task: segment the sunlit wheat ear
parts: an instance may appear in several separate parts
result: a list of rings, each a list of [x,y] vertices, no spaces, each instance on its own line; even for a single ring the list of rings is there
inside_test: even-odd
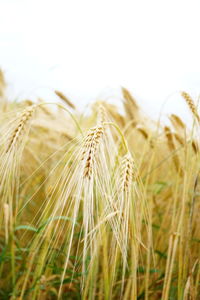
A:
[[[176,114],[171,114],[169,118],[175,129],[180,130],[185,130],[186,128],[186,126],[179,116],[175,115]]]
[[[200,117],[198,113],[196,105],[195,105],[193,100],[189,94],[183,91],[182,93],[181,91],[181,95],[185,100],[193,115],[196,119],[198,122],[199,124],[200,122]]]
[[[131,94],[126,88],[122,87],[122,91],[124,98],[127,102],[128,104],[129,102],[130,108],[132,105],[132,110],[133,108],[137,110],[138,108],[139,110],[139,108],[136,101]]]
[[[195,154],[198,154],[199,152],[199,145],[197,141],[195,140],[193,140],[191,144],[192,146],[192,148]]]
[[[106,122],[108,118],[112,120],[117,123],[120,127],[124,127],[125,123],[125,120],[124,116],[123,116],[118,112],[118,108],[115,105],[107,103],[104,103],[104,107],[106,111],[106,120],[105,120]]]
[[[1,69],[0,70],[0,97],[4,97],[5,93],[6,84],[5,80],[4,75]]]
[[[176,170],[182,177],[183,175],[183,171],[179,157],[177,153],[176,152],[176,148],[175,146],[173,133],[171,131],[169,127],[165,126],[164,131],[165,129],[165,135],[167,139],[167,141],[168,147],[171,152],[172,156],[172,159],[174,163]]]
[[[129,91],[124,88],[122,88],[122,92],[124,99],[124,100],[123,104],[125,109],[126,115],[127,118],[132,121],[134,120],[134,121],[138,119],[139,115],[138,116],[139,110],[139,108],[136,102],[132,96]],[[134,123],[132,123],[132,127],[134,127]]]
[[[99,102],[98,104],[97,113],[97,122],[98,124],[102,124],[107,121],[107,117],[106,110],[103,104],[104,103]]]
[[[10,151],[20,142],[20,138],[26,128],[26,126],[28,122],[31,118],[35,109],[35,106],[31,106],[31,107],[26,108],[23,112],[19,120],[19,122],[14,131],[10,137],[10,140],[6,150],[6,153]]]
[[[130,191],[130,187],[133,181],[134,167],[134,163],[133,159],[130,154],[131,153],[129,153],[125,155],[122,161],[121,172],[121,180],[122,178],[121,187],[122,191],[126,192]]]
[[[145,128],[140,125],[137,125],[136,128],[142,135],[146,140],[149,138],[149,134]]]
[[[71,108],[74,109],[76,109],[75,105],[61,92],[57,90],[55,90],[55,94],[64,102]]]
[[[39,107],[42,112],[48,116],[52,118],[54,118],[55,117],[53,113],[48,107],[44,105],[40,105]],[[41,104],[45,104],[45,102],[42,98],[38,98],[38,102]]]
[[[103,126],[98,126],[91,129],[90,130],[86,137],[85,142],[83,147],[82,160],[83,160],[85,164],[84,169],[84,177],[91,179],[91,178],[93,171],[94,158],[96,153],[96,151],[102,138],[104,131]]]
[[[118,213],[114,219],[116,219],[115,224],[113,220],[113,228],[114,238],[121,252],[122,258],[122,271],[121,275],[122,283],[121,287],[123,291],[124,284],[125,274],[128,265],[128,254],[131,249],[135,252],[135,257],[137,257],[137,247],[136,236],[140,237],[136,225],[137,206],[136,203],[137,199],[136,176],[136,169],[134,161],[129,151],[122,159],[119,167],[118,178],[116,181],[116,191],[115,206]],[[140,221],[138,217],[138,229]],[[134,265],[137,268],[135,260]],[[112,253],[115,253],[114,249]],[[114,256],[113,259],[114,262]]]
[[[6,95],[6,88],[7,86],[6,81],[4,75],[4,74],[0,68],[0,108],[2,111],[3,112],[7,111],[8,103]]]
[[[121,230],[122,230],[120,234],[121,236],[123,245],[122,246],[123,251],[127,252],[128,232],[128,226],[130,219],[130,209],[131,201],[134,201],[132,193],[134,189],[133,188],[135,177],[135,165],[132,157],[130,153],[127,153],[123,158],[120,167],[120,176],[118,186],[118,198],[117,200],[119,212],[119,219],[120,217],[119,223],[121,223]]]
[[[99,216],[106,205],[106,200],[105,195],[109,193],[109,188],[110,184],[109,177],[109,162],[108,151],[106,151],[107,139],[104,134],[104,129],[103,125],[98,125],[89,130],[85,137],[80,144],[78,148],[76,157],[73,158],[74,163],[74,167],[72,171],[69,168],[69,173],[63,172],[63,178],[60,187],[61,195],[55,206],[54,210],[51,216],[62,215],[65,210],[65,213],[73,222],[68,228],[66,232],[66,255],[61,282],[63,282],[68,264],[74,238],[75,224],[80,213],[82,217],[81,231],[83,236],[79,242],[82,260],[82,266],[83,274],[85,274],[86,266],[86,259],[88,255],[94,257],[96,246],[95,242],[97,237],[93,235],[91,239],[90,234],[98,224]],[[61,295],[62,286],[61,284],[59,295]],[[83,281],[82,285],[84,285],[84,275],[83,277]],[[60,234],[58,231],[58,237]]]
[[[25,99],[22,103],[22,105],[26,106],[25,107],[34,105],[34,102],[33,101],[29,99]]]
[[[185,144],[185,141],[183,137],[177,133],[175,133],[177,132],[173,133],[173,135],[176,141],[182,146],[186,145]]]
[[[10,213],[10,222],[9,222],[11,230],[14,223],[14,215],[16,216],[17,211],[19,202],[19,192],[20,170],[20,163],[22,152],[24,148],[28,131],[29,131],[28,121],[29,121],[33,113],[34,109],[33,107],[29,107],[22,112],[19,118],[13,120],[13,125],[12,122],[9,122],[4,134],[2,135],[3,145],[0,150],[0,186],[0,200],[2,204],[6,203],[9,205]],[[0,214],[2,214],[1,210]]]
[[[130,153],[127,153],[121,160],[119,167],[118,173],[116,177],[116,193],[114,198],[113,196],[113,201],[111,204],[111,209],[118,212],[114,219],[117,219],[116,222],[111,223],[111,227],[112,227],[115,238],[120,248],[120,250],[124,259],[125,263],[127,256],[128,227],[127,227],[129,222],[131,201],[134,201],[133,197],[134,192],[135,176],[135,164],[133,159]],[[112,207],[113,204],[113,209]]]

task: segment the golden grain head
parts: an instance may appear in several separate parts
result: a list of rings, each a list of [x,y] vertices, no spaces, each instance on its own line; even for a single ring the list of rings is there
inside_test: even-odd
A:
[[[184,129],[185,131],[186,126],[179,116],[178,116],[175,114],[171,114],[170,116],[170,120],[175,128],[182,129]]]
[[[24,111],[23,111],[19,120],[19,122],[11,136],[10,139],[8,146],[6,150],[6,153],[14,147],[17,143],[19,139],[19,138],[24,130],[28,121],[29,121],[32,116],[36,106],[35,105],[27,107]]]
[[[145,128],[140,125],[137,125],[136,128],[143,136],[146,140],[147,139],[149,138],[149,134],[148,133],[146,129],[145,131]]]
[[[132,110],[134,107],[134,109],[138,109],[139,108],[136,101],[131,94],[126,88],[122,87],[122,92],[124,99],[132,106]]]
[[[196,140],[192,140],[192,144],[191,142],[192,148],[195,154],[198,154],[199,152],[199,145],[197,141]]]
[[[87,114],[78,114],[70,109],[65,108],[80,129],[81,135],[75,130],[65,113],[52,109],[52,115],[45,110],[48,103],[37,103],[37,113],[31,125],[35,109],[32,103],[25,103],[6,101],[6,111],[0,106],[1,111],[0,122],[0,183],[0,282],[1,298],[43,300],[68,298],[75,299],[131,299],[179,299],[186,297],[197,300],[200,293],[199,280],[200,276],[199,255],[200,225],[199,156],[198,129],[194,125],[191,130],[177,115],[170,115],[171,125],[164,127],[160,121],[156,122],[144,118],[129,92],[123,89],[125,111],[119,112],[115,106],[104,102],[95,104]],[[183,94],[196,120],[197,108],[188,94]],[[90,128],[84,137],[81,131]],[[63,97],[67,103],[65,96],[58,91],[59,96]],[[158,272],[150,272],[156,268]],[[21,111],[18,116],[15,111]],[[29,139],[29,145],[24,146]],[[25,104],[29,106],[24,110]]]
[[[175,139],[180,145],[184,146],[185,145],[185,141],[183,137],[177,133],[175,132],[173,135]]]
[[[97,118],[97,122],[101,124],[104,124],[102,123],[106,122],[107,119],[106,114],[106,110],[103,104],[103,103],[100,102],[98,105]]]
[[[174,141],[175,138],[177,138],[171,131],[171,129],[167,126],[165,126],[164,129],[167,140],[168,147],[170,151],[172,156],[172,160],[174,164],[176,171],[181,175],[179,176],[183,176],[183,170],[182,168],[180,159],[178,155],[176,147]],[[184,143],[183,141],[179,139],[179,142]]]
[[[73,109],[76,109],[75,105],[61,92],[57,90],[55,90],[55,94],[62,100],[70,107]]]
[[[171,151],[174,151],[176,148],[174,142],[174,136],[171,130],[168,126],[165,126],[164,129],[165,134],[167,141],[168,146]]]
[[[134,178],[134,162],[130,154],[131,153],[129,153],[125,155],[122,161],[121,168],[121,185],[122,191],[126,192],[127,191],[130,189],[132,182]]]
[[[5,92],[6,84],[5,80],[4,75],[1,69],[0,70],[0,97],[3,97]]]
[[[85,139],[84,145],[83,148],[82,159],[84,162],[84,176],[89,178],[90,180],[91,178],[91,177],[93,169],[93,164],[96,152],[101,140],[103,136],[104,130],[103,126],[97,126],[95,127],[90,129]]]
[[[187,93],[183,91],[182,93],[181,91],[181,95],[185,100],[193,115],[197,120],[200,124],[200,119],[199,114],[198,114],[196,105],[195,105],[193,100],[191,96]]]

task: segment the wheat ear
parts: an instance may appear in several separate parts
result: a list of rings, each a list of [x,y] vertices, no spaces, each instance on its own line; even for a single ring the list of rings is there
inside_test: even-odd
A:
[[[7,148],[6,153],[18,142],[20,136],[25,128],[26,125],[30,118],[31,118],[36,106],[34,105],[25,109],[22,114],[19,121],[18,125],[15,129],[10,138],[10,141]]]
[[[176,114],[171,114],[169,118],[174,127],[177,129],[177,128],[185,130],[186,126],[179,116],[175,115]]]
[[[181,91],[181,95],[185,100],[192,113],[199,123],[200,123],[200,119],[199,115],[197,111],[197,109],[193,101],[193,100],[189,94],[183,91],[182,93]]]
[[[148,133],[142,126],[138,125],[137,124],[136,128],[142,135],[145,139],[148,139],[149,138],[149,134]]]
[[[132,105],[132,107],[136,109],[137,111],[139,108],[136,101],[131,94],[126,88],[122,87],[122,93],[124,98],[128,103]]]
[[[124,157],[122,163],[121,172],[121,176],[122,180],[121,185],[122,190],[125,192],[129,190],[130,190],[131,184],[133,180],[134,172],[134,162],[130,154],[131,153],[127,153]]]
[[[97,121],[99,124],[104,124],[102,123],[106,122],[107,118],[106,115],[106,111],[104,105],[100,102],[98,106]]]
[[[174,138],[173,134],[170,129],[170,128],[166,126],[164,129],[165,130],[165,134],[167,139],[169,149],[172,153],[172,158],[176,169],[178,173],[179,173],[182,177],[183,173],[182,167],[181,167],[179,158],[176,152],[175,153],[176,149],[174,142]]]
[[[91,179],[92,174],[93,170],[93,164],[96,152],[100,142],[103,136],[104,130],[103,126],[97,126],[95,127],[90,129],[86,137],[83,149],[82,157],[82,161],[83,159],[85,163],[84,166],[84,177]]]
[[[1,69],[0,70],[0,97],[3,97],[4,96],[4,92],[6,87],[6,83],[5,80],[4,75]]]
[[[75,105],[61,92],[57,90],[55,90],[55,94],[62,100],[70,107],[73,109],[76,109]]]
[[[196,155],[199,151],[199,145],[198,144],[194,139],[191,144],[194,152]]]

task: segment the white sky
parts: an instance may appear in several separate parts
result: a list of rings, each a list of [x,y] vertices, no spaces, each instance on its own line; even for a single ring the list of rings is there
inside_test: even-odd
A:
[[[49,100],[54,100],[53,89],[59,89],[77,103],[85,104],[101,96],[106,97],[111,95],[117,98],[119,87],[124,86],[128,88],[149,114],[156,115],[166,99],[165,112],[174,111],[184,115],[187,110],[177,91],[185,89],[196,99],[200,92],[200,0],[187,0],[87,0],[0,0],[0,66],[5,71],[12,95],[19,98],[40,96]]]

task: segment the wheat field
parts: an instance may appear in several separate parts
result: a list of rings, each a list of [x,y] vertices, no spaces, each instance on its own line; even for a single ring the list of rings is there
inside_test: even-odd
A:
[[[183,100],[193,116],[193,125],[189,127],[175,114],[169,115],[169,124],[165,125],[146,116],[128,90],[122,88],[123,111],[116,106],[101,99],[93,104],[86,112],[79,111],[73,102],[59,91],[55,91],[60,102],[52,103],[39,99],[34,103],[28,99],[18,102],[7,100],[5,77],[1,71],[0,76],[0,206],[0,299],[18,299],[39,300],[62,299],[107,300],[112,299],[137,300],[200,300],[200,165],[199,134],[200,118],[194,100],[185,92],[181,93]]]

